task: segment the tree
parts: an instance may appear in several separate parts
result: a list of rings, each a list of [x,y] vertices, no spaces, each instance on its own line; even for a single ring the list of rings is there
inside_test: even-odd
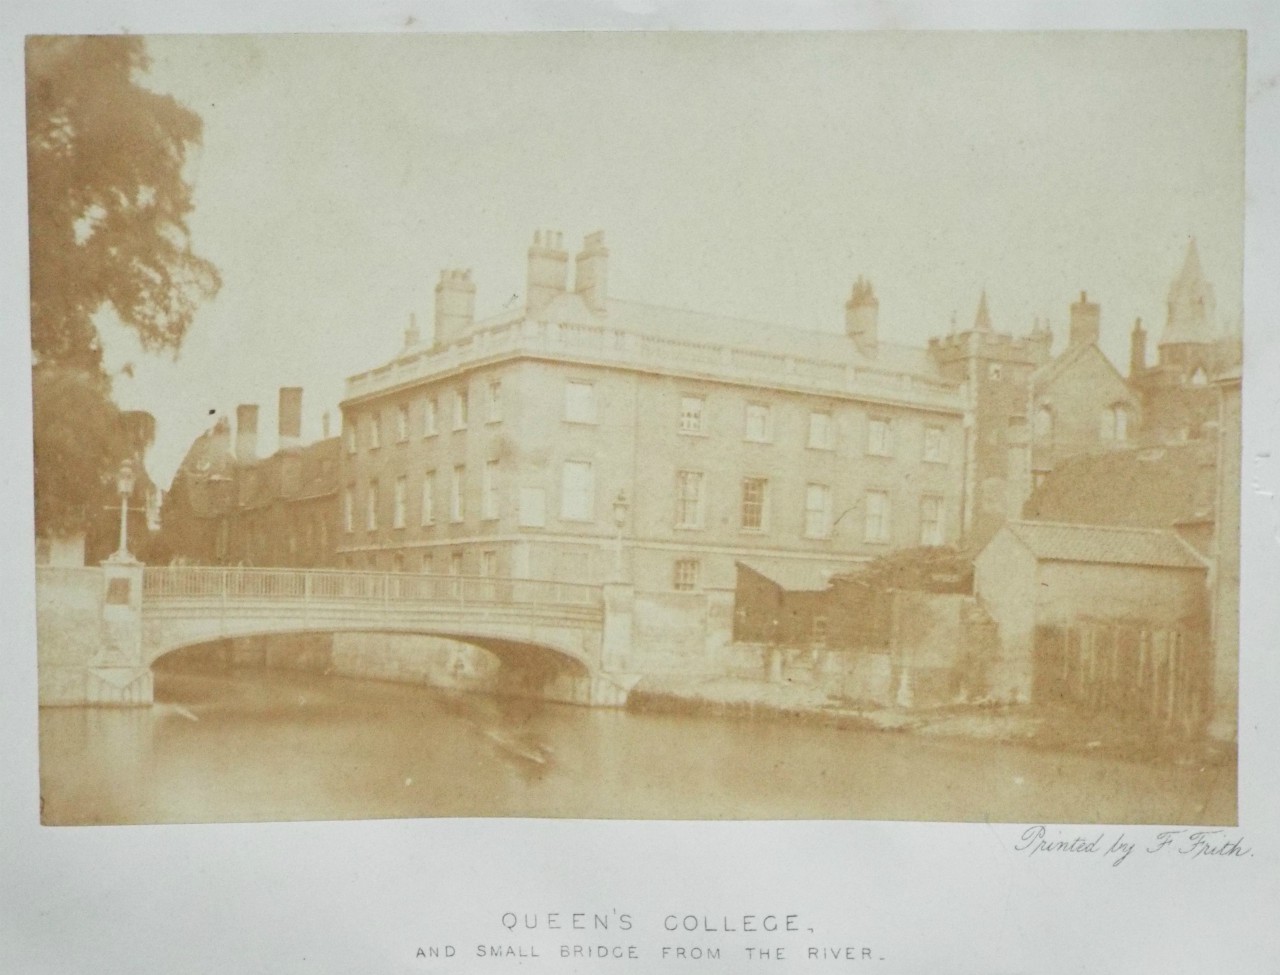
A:
[[[101,343],[94,316],[109,306],[148,351],[178,351],[200,301],[213,297],[221,283],[215,267],[192,251],[187,220],[192,208],[192,192],[182,173],[189,151],[200,144],[202,120],[171,97],[154,92],[136,83],[150,65],[142,39],[123,37],[34,37],[27,39],[27,149],[37,513],[38,532],[74,530],[76,520],[97,505],[103,481],[110,479],[126,448],[110,396],[110,380],[103,371]]]

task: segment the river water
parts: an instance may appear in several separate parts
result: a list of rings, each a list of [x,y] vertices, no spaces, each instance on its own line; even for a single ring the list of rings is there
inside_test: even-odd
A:
[[[1135,764],[1098,754],[1056,753],[1021,746],[772,722],[592,709],[455,694],[426,687],[337,678],[302,672],[251,670],[220,672],[156,671],[156,705],[149,709],[43,708],[40,717],[42,819],[47,824],[134,823],[463,816],[614,818],[827,818],[1038,822],[1233,823],[1235,768]]]

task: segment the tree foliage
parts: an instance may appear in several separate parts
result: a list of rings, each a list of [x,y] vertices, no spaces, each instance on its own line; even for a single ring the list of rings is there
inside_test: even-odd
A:
[[[36,528],[40,534],[73,532],[84,528],[113,496],[112,477],[131,448],[103,366],[101,342],[93,316],[108,307],[136,333],[144,350],[177,351],[200,301],[213,297],[221,283],[215,267],[192,252],[187,221],[192,209],[192,191],[182,174],[189,152],[200,144],[201,118],[170,97],[149,90],[136,82],[150,64],[141,38],[119,37],[31,37],[27,43],[27,130],[36,514]]]
[[[31,37],[27,43],[27,113],[32,339],[34,359],[94,371],[101,369],[101,347],[92,316],[109,305],[149,351],[178,349],[200,301],[211,297],[221,284],[214,265],[192,253],[187,219],[192,209],[192,193],[182,174],[188,152],[200,144],[201,118],[172,98],[140,86],[135,79],[150,66],[142,40],[135,37]]]

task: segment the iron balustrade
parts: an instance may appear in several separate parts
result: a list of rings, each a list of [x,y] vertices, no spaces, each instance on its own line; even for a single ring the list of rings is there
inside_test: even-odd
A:
[[[388,603],[434,603],[458,606],[477,605],[514,605],[600,608],[601,588],[593,585],[543,580],[476,576],[365,572],[335,570],[194,566],[167,567],[148,567],[144,570],[143,595],[145,600],[190,599],[343,600]]]

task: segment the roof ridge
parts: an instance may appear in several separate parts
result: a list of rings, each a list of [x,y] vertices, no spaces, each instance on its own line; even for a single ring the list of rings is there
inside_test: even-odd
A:
[[[1177,533],[1167,528],[1157,528],[1137,526],[1112,525],[1027,519],[1018,519],[1007,522],[1011,527],[1024,526],[1035,526],[1084,530],[1098,530],[1116,532],[1168,535],[1180,538]]]

